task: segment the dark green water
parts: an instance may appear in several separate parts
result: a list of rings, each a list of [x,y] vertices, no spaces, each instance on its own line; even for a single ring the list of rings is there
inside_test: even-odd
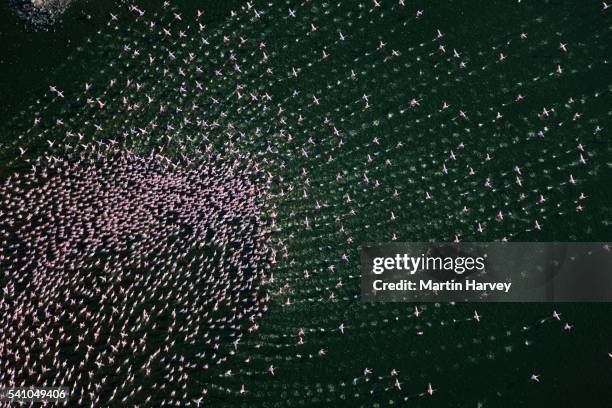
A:
[[[272,198],[283,225],[277,236],[287,243],[292,257],[277,264],[274,275],[290,285],[289,294],[275,295],[257,333],[250,335],[236,357],[216,372],[194,374],[198,383],[209,387],[211,406],[303,406],[604,407],[612,405],[612,309],[607,304],[536,304],[428,305],[419,321],[411,315],[414,305],[371,305],[358,302],[358,244],[371,241],[388,241],[395,232],[400,241],[451,240],[459,232],[463,241],[509,238],[516,241],[608,241],[612,216],[612,147],[608,138],[612,127],[611,14],[602,14],[600,2],[467,2],[410,2],[410,11],[402,15],[393,1],[383,1],[384,15],[371,11],[371,2],[275,4],[263,22],[225,20],[237,3],[184,1],[174,3],[186,16],[203,7],[208,25],[214,33],[242,34],[269,42],[270,65],[283,79],[266,80],[260,73],[233,78],[227,83],[210,81],[209,95],[229,94],[235,82],[266,90],[275,97],[271,111],[237,109],[238,103],[226,102],[231,120],[250,136],[259,128],[271,127],[267,138],[248,139],[241,148],[263,153],[270,142],[279,149],[270,159],[269,171],[281,173],[296,184],[294,192]],[[78,109],[65,102],[52,101],[47,91],[49,83],[75,95],[91,77],[105,84],[113,75],[159,86],[152,94],[177,106],[190,105],[176,93],[180,80],[161,81],[143,62],[118,62],[117,72],[107,67],[125,41],[137,39],[141,50],[155,52],[143,26],[123,24],[116,34],[105,28],[113,3],[97,2],[74,6],[54,32],[30,32],[4,7],[0,8],[0,90],[4,170],[21,169],[24,164],[16,160],[14,138],[23,133],[30,151],[42,153],[41,139],[28,132],[31,112],[49,106],[43,118],[63,117],[73,128],[91,130],[87,114],[117,133],[157,117],[153,110],[130,115],[111,109],[102,113]],[[469,146],[462,166],[453,166],[446,181],[438,170],[461,141]],[[276,103],[282,103],[296,142],[289,145],[280,135]],[[383,61],[376,49],[380,40],[401,51],[400,63]],[[523,169],[528,199],[519,202],[512,169],[518,163]],[[348,245],[334,218],[356,208],[359,216],[342,218],[354,242]],[[346,135],[344,151],[323,122],[327,116]],[[216,54],[198,57],[198,62],[210,70],[227,63]],[[576,168],[576,143],[587,145],[587,168]],[[555,308],[575,327],[568,332],[549,316]],[[447,55],[441,56],[434,39],[438,27],[445,33]],[[304,167],[317,190],[303,199]],[[389,371],[400,370],[403,392],[394,392]],[[589,197],[583,213],[575,212],[575,200],[581,191]],[[454,47],[464,55],[468,67],[462,72],[451,54]],[[60,137],[64,129],[48,120],[46,137]],[[361,182],[364,172],[384,186],[375,190]],[[557,113],[546,122],[535,114],[554,105]],[[300,152],[311,136],[318,142],[306,159]],[[301,9],[297,22],[285,19],[288,7]],[[311,21],[318,25],[322,37],[306,36]],[[155,137],[132,146],[145,151],[157,142]],[[475,232],[475,220],[488,220],[484,235]],[[502,223],[492,221],[499,208],[510,214]],[[412,97],[423,101],[421,110],[406,108]],[[468,126],[458,118],[457,109],[464,109],[471,118]],[[421,396],[430,381],[437,390],[432,398]],[[351,34],[347,43],[337,43],[338,29]],[[546,226],[539,234],[530,227],[536,217]],[[467,165],[478,167],[478,175],[470,180],[465,171]],[[579,186],[567,186],[569,172],[582,180]],[[373,108],[363,111],[362,94],[369,95]],[[206,104],[213,121],[223,109]],[[306,329],[305,345],[296,345],[300,328]],[[549,129],[543,142],[533,135],[545,126]],[[247,52],[235,51],[245,61],[260,60]],[[440,111],[443,101],[451,101],[453,114]],[[470,320],[475,308],[484,318],[480,324]],[[425,9],[425,17],[418,22],[412,17],[417,9]],[[346,80],[352,68],[365,80]],[[286,76],[295,66],[303,71],[296,79]],[[559,51],[559,41],[570,44],[567,56]],[[375,135],[384,140],[384,149],[371,144]],[[274,378],[265,372],[271,362],[278,369]],[[317,225],[312,229],[302,228],[305,216]],[[321,49],[329,50],[331,62],[321,61]],[[561,79],[553,74],[558,63],[565,68]],[[539,193],[546,194],[547,206],[536,204]],[[527,96],[523,104],[512,103],[519,92]],[[474,208],[468,217],[460,214],[464,204]],[[435,201],[422,199],[432,185]],[[530,382],[531,373],[541,373],[541,383]],[[482,187],[488,178],[493,180],[495,191]],[[297,115],[307,116],[307,125],[297,125]],[[243,383],[248,390],[245,397],[235,393]],[[501,66],[497,58],[501,51],[509,57]],[[494,121],[496,111],[502,111],[506,121]],[[395,147],[400,140],[408,146],[396,154]],[[367,166],[367,154],[374,156],[377,165]],[[337,332],[341,322],[348,327],[344,336]],[[334,181],[339,172],[346,178],[343,185]],[[108,100],[122,95],[103,90]],[[392,158],[394,167],[383,166],[384,158]],[[394,224],[388,223],[391,210],[398,217]],[[374,371],[371,377],[362,376],[366,366]],[[345,264],[338,260],[346,252],[351,260]],[[321,99],[320,105],[312,106],[312,94]],[[315,200],[327,204],[321,209],[314,209]],[[565,102],[571,97],[578,101],[570,108]],[[349,194],[356,204],[347,204],[344,194]],[[528,43],[519,39],[522,32],[528,33]],[[292,98],[293,89],[300,89],[300,97]],[[397,187],[401,198],[390,198]],[[330,265],[336,266],[337,273],[327,273]],[[199,52],[194,43],[185,50]],[[482,161],[488,151],[494,160]],[[572,121],[576,111],[583,119]],[[313,276],[303,280],[305,269]],[[222,376],[230,368],[234,376]]]
[[[0,6],[0,91],[2,89],[0,109],[0,123],[8,119],[46,92],[50,83],[57,83],[59,87],[68,84],[85,73],[79,70],[64,67],[71,56],[75,54],[78,47],[85,45],[87,40],[106,24],[110,12],[116,12],[122,2],[113,0],[103,1],[79,0],[64,14],[60,22],[47,30],[34,30],[16,16],[5,1]],[[232,8],[236,7],[241,3],[237,1],[209,2],[195,2],[185,0],[172,3],[192,12],[198,8],[205,8],[212,23],[223,20]]]

